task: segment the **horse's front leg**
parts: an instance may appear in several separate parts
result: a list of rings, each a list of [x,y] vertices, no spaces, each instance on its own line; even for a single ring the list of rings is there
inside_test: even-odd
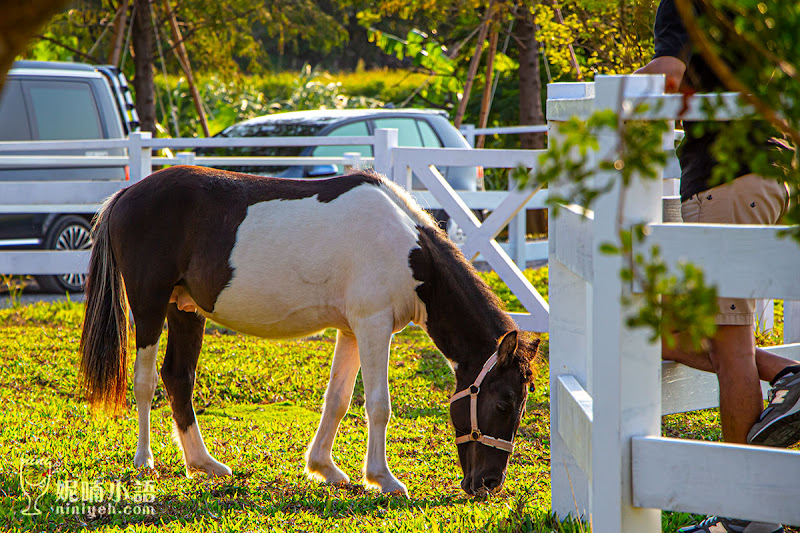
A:
[[[368,419],[368,441],[365,462],[365,479],[368,485],[375,486],[385,493],[395,493],[407,495],[407,488],[390,471],[386,458],[386,430],[391,414],[391,408],[388,381],[388,366],[393,320],[391,311],[359,320],[353,325],[358,342],[365,393],[366,408]]]
[[[182,448],[188,476],[195,470],[203,471],[210,476],[223,476],[231,474],[231,469],[213,458],[206,449],[193,408],[192,399],[197,364],[202,345],[205,318],[197,314],[178,310],[175,304],[170,304],[167,315],[168,329],[168,340],[165,358],[161,370],[162,379],[169,395],[178,439]]]
[[[359,367],[359,356],[358,347],[354,334],[338,331],[333,360],[321,418],[318,429],[306,453],[306,474],[311,478],[332,484],[349,482],[349,478],[334,462],[331,455],[333,445],[338,428],[349,407]]]

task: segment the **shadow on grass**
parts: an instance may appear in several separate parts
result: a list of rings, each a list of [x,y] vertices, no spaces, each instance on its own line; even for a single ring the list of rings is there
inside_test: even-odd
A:
[[[3,472],[0,476],[0,530],[8,531],[79,531],[87,528],[165,525],[175,522],[187,525],[209,521],[215,522],[250,516],[261,524],[268,526],[272,517],[278,521],[285,520],[287,515],[310,513],[323,520],[337,520],[361,516],[372,516],[379,518],[388,511],[421,510],[466,503],[468,498],[448,495],[437,498],[415,499],[383,495],[355,484],[309,488],[278,480],[271,481],[256,487],[246,485],[248,476],[234,474],[232,481],[207,480],[201,487],[188,493],[157,497],[151,502],[138,502],[130,500],[92,502],[80,500],[74,503],[67,503],[57,497],[56,487],[52,486],[38,502],[39,515],[25,517],[22,513],[29,501],[20,488],[18,475]]]
[[[416,375],[424,378],[432,384],[435,388],[448,394],[452,393],[455,386],[455,379],[452,371],[443,357],[438,350],[431,348],[424,348],[419,351],[420,357],[416,371]]]

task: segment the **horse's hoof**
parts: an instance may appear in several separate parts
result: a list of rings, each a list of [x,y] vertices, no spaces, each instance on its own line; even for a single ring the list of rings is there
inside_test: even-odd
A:
[[[382,479],[367,478],[366,480],[368,485],[378,488],[383,494],[408,497],[408,491],[404,484],[402,483],[390,474]]]
[[[153,457],[151,453],[141,454],[137,453],[134,459],[134,465],[136,469],[141,468],[154,469],[154,462]]]
[[[220,463],[215,467],[206,472],[211,477],[221,477],[232,476],[232,469],[226,465]]]
[[[193,465],[187,465],[187,476],[192,478],[192,474],[197,471],[206,473],[210,477],[223,477],[232,475],[232,471],[228,466],[210,458],[209,460],[201,464]]]
[[[332,465],[320,466],[322,465],[315,465],[314,467],[306,466],[305,475],[310,479],[330,485],[339,485],[348,484],[350,480],[349,476],[336,466]]]
[[[408,493],[407,488],[403,484],[398,481],[396,485],[391,485],[380,490],[384,494],[397,497],[403,497],[408,498]]]

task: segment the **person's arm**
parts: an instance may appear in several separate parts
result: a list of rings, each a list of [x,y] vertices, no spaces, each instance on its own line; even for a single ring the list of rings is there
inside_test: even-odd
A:
[[[691,55],[691,49],[688,34],[674,4],[674,0],[662,0],[658,8],[655,21],[654,34],[655,50],[654,59],[649,63],[634,73],[639,74],[664,74],[666,77],[665,92],[673,93],[678,91]]]
[[[681,60],[676,57],[670,56],[661,56],[651,60],[648,64],[634,72],[636,74],[665,74],[665,87],[664,91],[667,93],[675,93],[679,90],[686,68],[686,64]]]

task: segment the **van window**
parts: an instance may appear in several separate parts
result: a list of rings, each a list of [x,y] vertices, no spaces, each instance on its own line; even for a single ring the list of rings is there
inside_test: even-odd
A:
[[[420,130],[421,135],[424,147],[442,147],[442,144],[440,140],[429,123],[423,120],[417,120],[416,122]]]
[[[81,82],[59,80],[58,82],[47,82],[43,81],[26,83],[26,88],[32,109],[32,121],[38,140],[99,139],[104,137],[102,131],[97,104],[89,84]]]
[[[338,146],[317,146],[311,154],[317,157],[341,157],[348,152],[358,152],[364,157],[372,157],[372,145],[342,145]],[[332,137],[359,136],[368,136],[367,124],[364,120],[350,123],[344,125],[331,131],[327,136]]]
[[[19,81],[11,80],[7,80],[0,96],[0,141],[9,141],[32,140],[24,103],[22,89]]]

